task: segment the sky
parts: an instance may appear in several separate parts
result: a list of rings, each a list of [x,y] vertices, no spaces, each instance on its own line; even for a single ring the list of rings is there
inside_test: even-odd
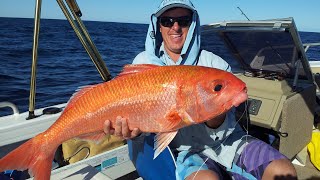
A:
[[[239,7],[246,15],[251,20],[256,20],[280,18],[293,17],[297,26],[299,31],[320,32],[320,0],[308,0],[306,1],[300,0],[220,0],[193,0],[194,5],[198,10],[202,25],[212,23],[231,20],[246,20],[245,16],[241,14],[241,11],[236,7]],[[82,20],[117,22],[141,23],[148,24],[150,17],[162,0],[76,0],[79,6],[83,15]],[[0,0],[0,17],[17,17],[34,18],[35,0]],[[41,17],[49,19],[65,19],[65,18],[56,0],[42,0],[42,6]]]

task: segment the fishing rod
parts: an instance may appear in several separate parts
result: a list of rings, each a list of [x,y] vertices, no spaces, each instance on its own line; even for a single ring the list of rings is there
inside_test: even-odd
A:
[[[250,20],[247,16],[241,9],[240,7],[237,7],[240,11],[242,14],[243,15],[245,16],[248,21],[250,21]]]

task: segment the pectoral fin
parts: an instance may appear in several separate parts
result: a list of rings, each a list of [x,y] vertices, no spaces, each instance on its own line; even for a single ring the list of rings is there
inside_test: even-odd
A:
[[[163,124],[163,130],[170,130],[175,128],[181,123],[182,119],[178,112],[177,112],[176,108],[173,108],[170,112],[166,114],[164,123]]]
[[[195,123],[191,116],[187,113],[188,112],[182,111],[178,112],[174,107],[165,117],[167,121],[167,123],[164,127],[164,129],[168,130],[176,128],[179,126],[185,126],[190,125]]]
[[[173,132],[158,133],[155,137],[154,147],[155,151],[154,156],[153,160],[154,159],[167,147],[176,135],[178,131],[171,131]]]

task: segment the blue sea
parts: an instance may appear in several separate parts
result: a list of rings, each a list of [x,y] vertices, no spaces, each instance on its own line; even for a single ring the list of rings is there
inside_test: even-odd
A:
[[[78,88],[86,85],[100,83],[102,80],[94,65],[75,34],[67,20],[56,20],[42,19],[40,25],[40,31],[37,70],[36,91],[36,108],[40,108],[57,104],[67,102],[71,96]],[[33,19],[19,18],[0,18],[0,102],[5,101],[9,101],[17,105],[20,112],[24,112],[28,110],[30,80],[32,57],[33,29],[34,23]],[[84,22],[94,42],[113,77],[117,75],[125,64],[130,64],[136,55],[140,52],[144,50],[144,43],[147,31],[148,25],[144,24],[121,23],[107,22],[86,21]],[[221,42],[203,37],[202,42],[210,41],[211,49],[217,54],[225,59],[230,59],[227,51],[222,47],[223,43]],[[310,32],[299,32],[303,43],[320,42],[320,33]],[[319,49],[310,49],[307,55],[311,59],[320,59],[319,55],[320,53]],[[1,108],[0,115],[11,113],[9,108]]]

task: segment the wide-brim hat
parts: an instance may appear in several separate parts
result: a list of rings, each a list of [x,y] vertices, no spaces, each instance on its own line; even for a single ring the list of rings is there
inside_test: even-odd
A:
[[[158,17],[162,14],[169,9],[173,8],[177,8],[177,7],[189,9],[193,11],[195,11],[195,8],[190,0],[163,0],[159,6],[157,10],[154,14],[157,18]]]

